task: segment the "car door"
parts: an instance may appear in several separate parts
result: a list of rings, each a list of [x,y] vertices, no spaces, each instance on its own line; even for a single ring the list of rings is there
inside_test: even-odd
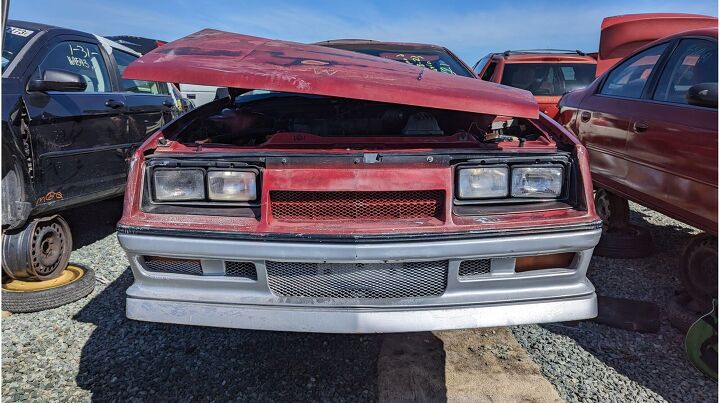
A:
[[[136,55],[114,48],[112,54],[115,62],[114,69],[119,81],[120,88],[126,100],[126,113],[128,120],[128,126],[131,148],[134,149],[144,142],[148,137],[158,130],[166,123],[172,120],[175,104],[168,90],[167,84],[151,81],[121,79],[122,73],[128,65],[138,59]]]
[[[593,180],[617,192],[626,193],[628,166],[632,157],[627,154],[626,146],[629,126],[635,109],[642,106],[642,97],[645,86],[656,64],[669,46],[666,42],[643,51],[623,62],[610,71],[596,91],[584,99],[578,112],[578,136],[587,148],[590,156]]]
[[[718,123],[717,107],[689,105],[686,96],[690,87],[699,84],[718,83],[717,41],[709,38],[686,38],[678,41],[658,76],[654,88],[646,94],[646,99],[633,110],[627,144],[627,154],[631,156],[626,179],[628,186],[642,190],[651,205],[670,215],[702,227],[713,226],[717,220],[717,139]]]
[[[58,35],[43,46],[29,67],[28,81],[41,78],[46,70],[52,69],[68,71],[82,76],[87,84],[84,92],[27,92],[22,96],[28,113],[32,152],[35,159],[36,175],[40,197],[37,204],[58,200],[75,201],[89,200],[100,195],[108,195],[121,192],[126,179],[128,137],[126,120],[123,114],[124,98],[122,94],[113,92],[112,77],[108,69],[108,57],[94,38],[75,35]]]

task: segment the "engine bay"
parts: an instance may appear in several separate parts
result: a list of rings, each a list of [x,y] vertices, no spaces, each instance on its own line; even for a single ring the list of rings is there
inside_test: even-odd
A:
[[[491,115],[342,98],[274,92],[255,92],[250,94],[238,96],[231,102],[229,98],[216,101],[202,108],[204,115],[198,116],[177,134],[176,141],[187,144],[227,145],[241,147],[345,148],[358,149],[370,147],[374,149],[430,147],[437,148],[478,147],[486,148],[514,146],[554,146],[552,139],[532,121],[526,119],[502,118]]]

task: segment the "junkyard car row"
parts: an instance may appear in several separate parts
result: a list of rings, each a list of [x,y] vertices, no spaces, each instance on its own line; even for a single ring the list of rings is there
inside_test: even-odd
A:
[[[596,58],[582,52],[530,51],[493,53],[476,63],[475,72],[446,48],[430,45],[353,40],[332,40],[309,45],[207,29],[160,46],[139,58],[121,45],[75,32],[58,32],[56,40],[47,27],[9,23],[31,33],[18,40],[17,51],[25,53],[45,39],[64,65],[53,65],[51,56],[16,58],[3,65],[3,108],[3,132],[13,133],[7,152],[3,135],[3,196],[10,194],[14,204],[3,205],[3,225],[12,223],[3,240],[5,272],[11,276],[53,277],[71,247],[59,215],[34,225],[57,224],[52,231],[38,232],[26,225],[28,217],[45,216],[71,203],[117,194],[128,172],[123,216],[118,225],[118,238],[130,261],[135,283],[127,290],[127,316],[132,319],[194,325],[314,332],[390,332],[464,328],[587,319],[597,315],[596,294],[585,273],[604,226],[594,207],[593,185],[643,203],[643,190],[663,202],[647,204],[671,215],[684,203],[668,201],[667,194],[702,200],[676,216],[717,235],[717,28],[688,32],[647,46],[594,81]],[[229,94],[172,119],[174,102],[161,82],[226,87]],[[672,141],[688,153],[660,171],[684,177],[682,184],[620,162],[635,143],[634,158],[661,152]],[[646,113],[692,120],[663,125],[660,140],[628,137],[655,128],[651,118],[637,115],[646,107],[622,104],[641,101],[672,110]],[[701,26],[717,25],[717,19],[692,19]],[[73,164],[70,159],[82,152],[84,164]],[[97,134],[123,136],[102,142]],[[79,142],[83,135],[92,135],[91,145]],[[681,140],[671,132],[689,132]]]

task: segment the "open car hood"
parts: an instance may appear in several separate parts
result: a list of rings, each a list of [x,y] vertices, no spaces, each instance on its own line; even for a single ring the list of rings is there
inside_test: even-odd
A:
[[[670,13],[651,13],[647,14],[631,14],[604,18],[602,22],[596,76],[599,76],[619,61],[647,43],[673,34],[698,28],[717,27],[718,23],[718,18],[703,15]]]
[[[538,118],[538,106],[530,92],[470,78],[460,77],[386,59],[338,49],[255,37],[209,29],[205,29],[157,48],[131,64],[124,71],[123,78],[229,87],[250,90],[255,89],[346,98],[514,117]]]

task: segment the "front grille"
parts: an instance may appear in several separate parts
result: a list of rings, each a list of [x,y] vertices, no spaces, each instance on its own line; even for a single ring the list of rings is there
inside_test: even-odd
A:
[[[384,299],[391,298],[406,298],[440,296],[444,293],[447,283],[448,260],[442,261],[390,263],[311,263],[266,261],[268,283],[274,295],[290,297],[329,298],[341,299],[356,298]]]
[[[255,265],[253,263],[249,262],[225,261],[225,275],[233,277],[241,277],[256,280],[257,276]]]
[[[459,274],[461,277],[470,276],[474,276],[485,275],[490,274],[491,259],[480,259],[478,260],[466,260],[461,262],[459,269]]]
[[[143,260],[144,260],[146,269],[151,272],[168,273],[188,274],[195,275],[203,275],[200,260],[192,260],[171,258],[152,256],[144,256]]]
[[[319,192],[311,191],[270,191],[270,197],[272,215],[275,219],[283,221],[334,220],[370,220],[442,218],[443,211],[444,191],[383,191],[376,192],[358,191]]]

